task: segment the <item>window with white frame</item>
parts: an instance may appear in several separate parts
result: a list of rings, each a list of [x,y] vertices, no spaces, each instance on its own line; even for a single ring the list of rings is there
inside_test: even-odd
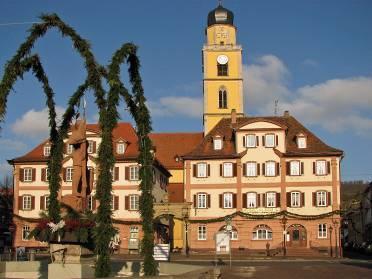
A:
[[[316,202],[317,200],[316,205],[319,206],[327,206],[327,192],[325,191],[319,191],[317,192],[316,193]]]
[[[45,168],[45,181],[49,181],[49,168]]]
[[[273,134],[266,134],[265,137],[265,147],[274,147],[275,145],[275,135]]]
[[[300,171],[300,161],[291,161],[290,164],[290,175],[293,176],[299,176],[301,172]]]
[[[326,161],[324,160],[320,160],[316,161],[316,175],[326,175]]]
[[[233,230],[229,232],[230,234],[230,239],[233,240],[238,240],[238,234],[237,230]]]
[[[275,176],[276,174],[276,162],[272,161],[269,161],[265,163],[265,176]]]
[[[88,210],[91,210],[92,212],[93,208],[93,196],[89,196],[88,199]]]
[[[207,208],[207,194],[205,193],[198,193],[197,196],[197,208]]]
[[[69,144],[67,144],[67,151],[66,149],[67,154],[72,154],[74,148],[73,145]]]
[[[130,195],[129,198],[129,209],[132,210],[139,210],[139,195]]]
[[[130,239],[134,239],[138,240],[139,236],[139,230],[138,226],[130,226]]]
[[[94,152],[94,141],[88,141],[88,145],[87,152],[88,153],[90,154]]]
[[[49,205],[50,199],[49,195],[46,195],[44,198],[44,204],[45,202],[44,207],[46,209],[48,209]]]
[[[129,175],[130,173],[129,178],[131,180],[139,180],[139,167],[137,166],[130,166],[129,169]]]
[[[247,208],[256,208],[257,206],[257,193],[249,192],[251,193],[247,193]]]
[[[45,145],[43,151],[44,156],[46,157],[50,156],[51,146],[49,145]]]
[[[23,202],[22,206],[23,210],[31,210],[32,208],[32,197],[29,195],[24,195],[22,199],[22,204]]]
[[[276,193],[274,192],[268,192],[266,195],[266,207],[276,207]]]
[[[31,168],[24,168],[24,174],[23,181],[26,182],[31,182],[32,180],[32,175],[33,169]]]
[[[222,139],[220,138],[214,138],[213,141],[214,146],[214,150],[221,150],[222,148]]]
[[[205,225],[200,225],[202,226],[198,226],[198,240],[206,240],[207,238],[207,229]]]
[[[73,175],[73,168],[69,167],[70,168],[66,168],[66,181],[72,181]]]
[[[291,207],[300,207],[300,199],[301,193],[299,192],[291,192]]]
[[[124,154],[125,150],[125,143],[117,143],[117,153],[120,154]]]
[[[115,196],[113,195],[112,194],[111,199],[110,205],[112,210],[115,210]]]
[[[233,163],[223,163],[223,176],[226,177],[232,177],[233,175]]]
[[[232,208],[233,206],[233,194],[231,193],[224,193],[223,196],[223,207],[226,208]]]
[[[248,134],[247,136],[246,134],[246,147],[253,148],[257,146],[256,139],[256,135],[252,134]]]
[[[255,240],[271,240],[272,238],[272,229],[265,225],[260,225],[256,227],[255,227],[252,234],[252,239]]]
[[[318,227],[318,238],[327,238],[327,224],[319,224]]]
[[[205,163],[198,163],[197,166],[197,177],[207,177],[207,164]]]
[[[246,176],[251,177],[253,177],[257,176],[257,163],[255,162],[247,162],[246,165]]]
[[[30,233],[30,227],[28,225],[24,225],[22,229],[22,240],[24,241],[29,240],[28,237]]]
[[[303,149],[301,148],[306,148],[306,138],[304,137],[297,137],[297,142],[298,148]]]

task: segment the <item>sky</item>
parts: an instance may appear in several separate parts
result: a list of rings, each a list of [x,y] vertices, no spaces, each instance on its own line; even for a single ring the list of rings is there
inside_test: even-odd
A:
[[[342,162],[342,180],[372,180],[372,1],[318,0],[307,1],[289,0],[223,0],[223,6],[233,11],[238,32],[238,43],[243,46],[243,66],[245,113],[249,115],[274,115],[274,101],[278,99],[278,115],[287,110],[329,145],[344,150],[345,156]],[[201,55],[208,12],[217,6],[217,0],[182,0],[71,1],[35,1],[1,0],[0,8],[0,79],[3,75],[5,63],[14,55],[18,47],[25,39],[32,22],[38,22],[41,13],[56,13],[90,43],[99,63],[107,65],[112,55],[123,43],[132,42],[138,45],[143,82],[155,132],[202,131],[202,86]],[[8,99],[6,116],[0,132],[0,180],[12,170],[6,160],[20,156],[29,151],[48,136],[47,113],[41,87],[30,72],[16,83]],[[47,35],[36,43],[33,52],[39,55],[54,90],[59,114],[63,112],[69,97],[84,79],[86,74],[81,58],[75,53],[70,40],[62,37],[57,31],[51,30]],[[87,111],[89,123],[97,121],[97,109],[91,94],[87,96],[88,103]],[[125,104],[120,103],[121,121],[132,121],[126,110]],[[127,84],[126,67],[122,66],[123,80]]]

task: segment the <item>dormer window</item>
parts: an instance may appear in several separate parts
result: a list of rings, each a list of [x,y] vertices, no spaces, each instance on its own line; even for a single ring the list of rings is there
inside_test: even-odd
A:
[[[124,154],[125,150],[125,143],[121,142],[117,143],[117,153],[120,154]]]
[[[69,144],[67,144],[67,151],[66,149],[67,153],[68,154],[72,154],[73,153],[73,149],[74,149],[73,145]]]
[[[45,145],[43,151],[43,153],[45,157],[49,157],[50,156],[51,146],[49,145]]]
[[[307,137],[302,136],[301,137],[297,137],[297,144],[298,148],[305,148],[307,147],[306,138]]]
[[[221,150],[222,148],[222,138],[214,138],[213,140],[214,150]]]
[[[275,147],[275,135],[273,134],[266,134],[265,137],[265,147]]]

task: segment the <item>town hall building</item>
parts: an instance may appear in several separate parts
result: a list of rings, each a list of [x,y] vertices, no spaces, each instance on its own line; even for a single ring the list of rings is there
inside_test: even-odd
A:
[[[287,111],[281,116],[248,116],[244,112],[242,65],[242,48],[237,42],[237,30],[232,12],[220,5],[208,14],[205,44],[202,49],[203,89],[203,131],[196,133],[152,133],[150,137],[154,146],[154,183],[155,211],[159,228],[156,241],[169,241],[173,250],[181,250],[187,253],[236,251],[248,253],[267,249],[290,255],[291,251],[324,251],[331,247],[340,254],[340,166],[344,152],[326,144]],[[138,242],[141,237],[140,216],[138,212],[139,183],[137,158],[138,154],[138,139],[132,126],[128,123],[119,123],[113,133],[116,162],[114,172],[112,208],[114,212],[114,225],[119,229],[121,241],[120,247],[123,252],[139,249]],[[48,156],[48,142],[47,140],[28,153],[10,161],[14,168],[14,221],[16,225],[15,246],[33,247],[43,245],[36,241],[27,239],[27,235],[37,221],[40,211],[45,210],[48,200],[47,164]],[[89,124],[87,130],[89,160],[88,165],[93,173],[96,168],[94,158],[100,143],[100,132],[97,124]],[[71,192],[72,162],[69,156],[71,147],[66,146],[61,196]],[[217,232],[226,232],[230,237],[231,246],[219,245],[216,241]],[[93,192],[88,209],[95,212],[96,206]],[[167,240],[162,237],[162,226],[168,234]]]

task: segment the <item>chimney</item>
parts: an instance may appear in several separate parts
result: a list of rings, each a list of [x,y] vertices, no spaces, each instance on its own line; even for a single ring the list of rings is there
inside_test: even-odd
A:
[[[231,124],[236,124],[236,117],[237,119],[236,113],[236,109],[232,109],[231,114]]]
[[[282,116],[286,117],[289,117],[290,115],[289,111],[287,109],[285,112],[284,110],[284,115]]]

